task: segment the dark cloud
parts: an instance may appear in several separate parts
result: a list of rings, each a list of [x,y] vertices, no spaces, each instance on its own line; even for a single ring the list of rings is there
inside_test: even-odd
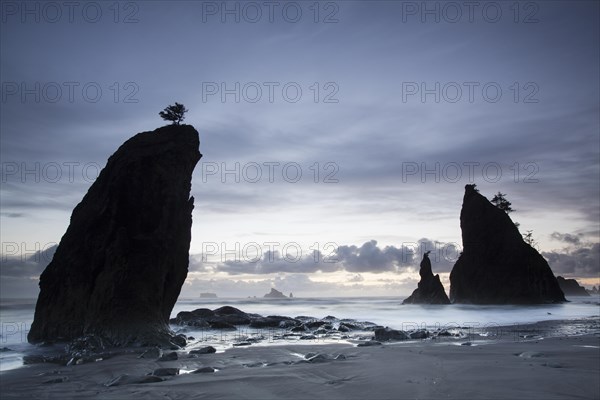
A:
[[[571,278],[598,278],[600,275],[600,242],[588,245],[583,245],[572,250],[568,251],[562,251],[542,252],[542,254],[547,260],[555,275],[559,275]]]
[[[206,272],[210,269],[209,268],[202,254],[190,254],[189,256],[189,260],[188,271],[191,272]]]
[[[20,218],[25,216],[27,214],[21,213],[5,213],[3,211],[0,215],[1,216],[9,218]]]
[[[254,274],[258,275],[282,273],[300,273],[331,272],[342,271],[354,273],[353,280],[362,278],[360,273],[369,272],[373,273],[392,272],[401,272],[409,269],[418,270],[424,252],[431,251],[430,258],[435,272],[449,272],[459,255],[460,247],[454,243],[444,243],[424,238],[414,243],[404,243],[399,246],[378,246],[376,239],[364,243],[360,246],[352,245],[340,245],[330,255],[326,255],[316,250],[301,256],[298,248],[288,249],[287,255],[279,251],[267,251],[260,255],[245,257],[239,257],[235,260],[226,260],[210,268],[201,255],[190,256],[190,271],[205,272],[209,269],[231,275]]]
[[[47,245],[44,249],[38,250],[29,255],[30,251],[24,248],[22,244],[17,243],[3,242],[3,252],[0,263],[0,276],[3,280],[5,277],[18,278],[34,278],[39,276],[50,262],[56,250],[57,245]]]
[[[353,245],[349,246],[345,245],[339,246],[336,252],[338,260],[346,271],[351,272],[384,272],[389,271],[396,272],[402,264],[406,266],[412,263],[413,255],[413,251],[406,247],[397,248],[393,246],[387,246],[383,249],[377,246],[377,241],[371,240],[358,247]]]

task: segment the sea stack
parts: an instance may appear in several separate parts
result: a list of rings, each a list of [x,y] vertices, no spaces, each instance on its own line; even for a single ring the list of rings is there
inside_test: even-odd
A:
[[[190,196],[192,172],[200,158],[198,133],[191,125],[170,125],[151,131],[139,133],[125,142],[111,157],[80,203],[73,210],[69,226],[60,243],[52,260],[40,277],[40,293],[36,304],[35,315],[28,337],[29,342],[72,340],[83,336],[94,335],[115,346],[131,344],[153,344],[164,343],[172,337],[168,324],[170,314],[187,275],[194,198]]]
[[[574,279],[566,279],[562,276],[558,276],[557,279],[559,285],[565,296],[583,296],[588,297],[590,295],[586,289],[582,286],[580,286],[578,282]]]
[[[419,272],[421,279],[418,284],[418,288],[413,291],[412,295],[403,301],[403,304],[450,304],[450,301],[446,293],[438,275],[433,276],[431,262],[428,256],[430,252],[429,251],[424,253],[423,258],[420,264],[420,270]]]
[[[556,303],[565,301],[564,295],[546,260],[532,247],[524,241],[519,231],[507,213],[495,206],[475,189],[475,185],[466,185],[460,217],[460,223],[462,232],[463,250],[450,275],[450,300],[455,303],[492,304],[529,304]]]

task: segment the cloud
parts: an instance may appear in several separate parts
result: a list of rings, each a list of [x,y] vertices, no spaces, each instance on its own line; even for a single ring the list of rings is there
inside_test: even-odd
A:
[[[217,271],[227,273],[231,275],[250,274],[296,273],[334,272],[340,270],[341,266],[336,260],[329,257],[325,257],[320,251],[315,250],[311,253],[304,256],[299,252],[294,253],[293,251],[283,254],[278,251],[273,251],[269,250],[253,258],[259,258],[255,261],[233,260],[228,260],[219,264],[216,268]]]
[[[401,263],[407,264],[407,261],[412,261],[412,253],[405,248],[397,248],[393,246],[387,246],[382,249],[378,247],[376,240],[372,240],[359,247],[353,245],[349,246],[345,245],[339,246],[336,252],[339,261],[343,266],[344,270],[351,272],[376,272],[397,271]]]
[[[189,260],[188,271],[191,272],[207,272],[209,269],[204,257],[202,254],[192,254],[194,255],[189,255]]]
[[[22,249],[19,244],[4,242],[0,263],[0,294],[2,298],[29,298],[37,296],[39,289],[39,277],[51,260],[56,250],[57,246],[56,244],[30,254],[27,249]],[[21,256],[16,254],[21,252]]]
[[[563,234],[558,232],[553,232],[550,236],[552,239],[564,242],[570,244],[578,245],[581,241],[581,236],[584,236],[581,234],[571,234],[567,233]]]
[[[600,275],[600,243],[582,245],[572,250],[567,249],[560,251],[542,252],[542,255],[547,259],[549,264],[555,275],[561,275],[566,277],[581,278],[598,278]]]
[[[350,282],[355,283],[359,282],[363,282],[364,281],[364,277],[360,274],[356,274],[354,275],[349,277],[347,281]]]
[[[295,297],[330,297],[375,295],[398,296],[409,294],[414,290],[416,283],[411,280],[400,280],[387,279],[371,284],[364,282],[346,282],[342,280],[334,282],[328,282],[318,281],[316,277],[312,277],[306,274],[287,274],[282,276],[266,277],[255,280],[246,280],[230,278],[210,279],[193,277],[188,279],[182,288],[181,297],[197,298],[199,292],[214,292],[220,297],[262,297],[273,288],[281,291],[286,295],[293,293]]]
[[[35,251],[32,255],[28,256],[25,254],[26,249],[22,249],[20,244],[14,243],[8,243],[4,242],[3,247],[3,252],[0,264],[0,275],[3,279],[7,277],[18,278],[34,278],[39,276],[50,262],[56,250],[57,245],[53,245],[42,250]],[[16,255],[16,253],[21,253],[21,255]]]
[[[0,215],[1,216],[9,218],[20,218],[25,216],[27,214],[21,213],[8,213],[2,212]]]
[[[257,280],[246,280],[226,278],[220,279],[212,279],[192,278],[187,280],[182,290],[182,297],[197,297],[198,293],[203,292],[211,292],[216,293],[221,297],[244,297],[253,296],[260,297],[269,292],[271,288],[275,288],[281,291],[287,295],[291,292],[296,296],[299,294],[303,296],[324,294],[329,292],[337,284],[332,284],[314,281],[307,274],[290,274],[283,276],[271,277],[267,277]]]
[[[460,252],[459,246],[454,243],[445,243],[424,238],[416,242],[404,243],[399,246],[388,245],[384,247],[378,246],[377,241],[373,240],[368,241],[359,246],[353,245],[340,245],[328,256],[315,249],[302,257],[300,248],[293,249],[286,254],[279,251],[267,251],[250,259],[243,257],[216,263],[206,263],[207,258],[200,254],[190,256],[190,272],[205,272],[210,271],[221,272],[231,275],[260,275],[282,273],[329,273],[341,271],[353,273],[353,279],[358,279],[363,272],[378,273],[391,272],[396,273],[417,269],[425,251],[431,251],[430,257],[434,271],[439,272],[449,272],[457,259]]]

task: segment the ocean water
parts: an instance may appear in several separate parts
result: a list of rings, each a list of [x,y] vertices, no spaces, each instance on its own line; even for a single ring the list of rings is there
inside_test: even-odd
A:
[[[482,306],[458,304],[444,305],[401,305],[403,297],[308,298],[278,299],[245,298],[179,299],[174,308],[171,316],[175,317],[178,312],[204,308],[214,309],[226,305],[235,307],[249,313],[255,313],[263,315],[308,316],[319,318],[334,316],[340,319],[353,319],[404,330],[468,327],[484,329],[510,325],[519,325],[550,320],[564,320],[594,317],[600,317],[600,296],[571,297],[569,303],[531,306]],[[22,365],[22,354],[35,347],[27,343],[27,334],[34,316],[35,299],[3,299],[0,303],[0,371],[16,368]],[[223,339],[226,335],[221,335],[221,347],[228,346]],[[189,336],[199,332],[188,331]]]

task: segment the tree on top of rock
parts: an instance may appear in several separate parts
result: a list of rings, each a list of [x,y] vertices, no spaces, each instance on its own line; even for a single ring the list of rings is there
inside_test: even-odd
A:
[[[515,211],[515,210],[511,208],[511,202],[510,202],[505,198],[506,194],[502,194],[501,192],[498,192],[491,201],[495,206],[504,211],[508,214],[511,212]]]
[[[522,234],[524,241],[528,244],[533,247],[537,247],[537,243],[533,237],[533,232],[532,230],[528,230],[525,234]]]
[[[477,185],[475,184],[467,184],[466,187],[468,187],[472,189],[476,192],[479,192],[479,189],[477,189]]]
[[[176,102],[175,105],[170,105],[163,110],[159,114],[163,119],[168,121],[172,121],[174,125],[179,125],[185,118],[184,114],[188,111],[184,105]]]

